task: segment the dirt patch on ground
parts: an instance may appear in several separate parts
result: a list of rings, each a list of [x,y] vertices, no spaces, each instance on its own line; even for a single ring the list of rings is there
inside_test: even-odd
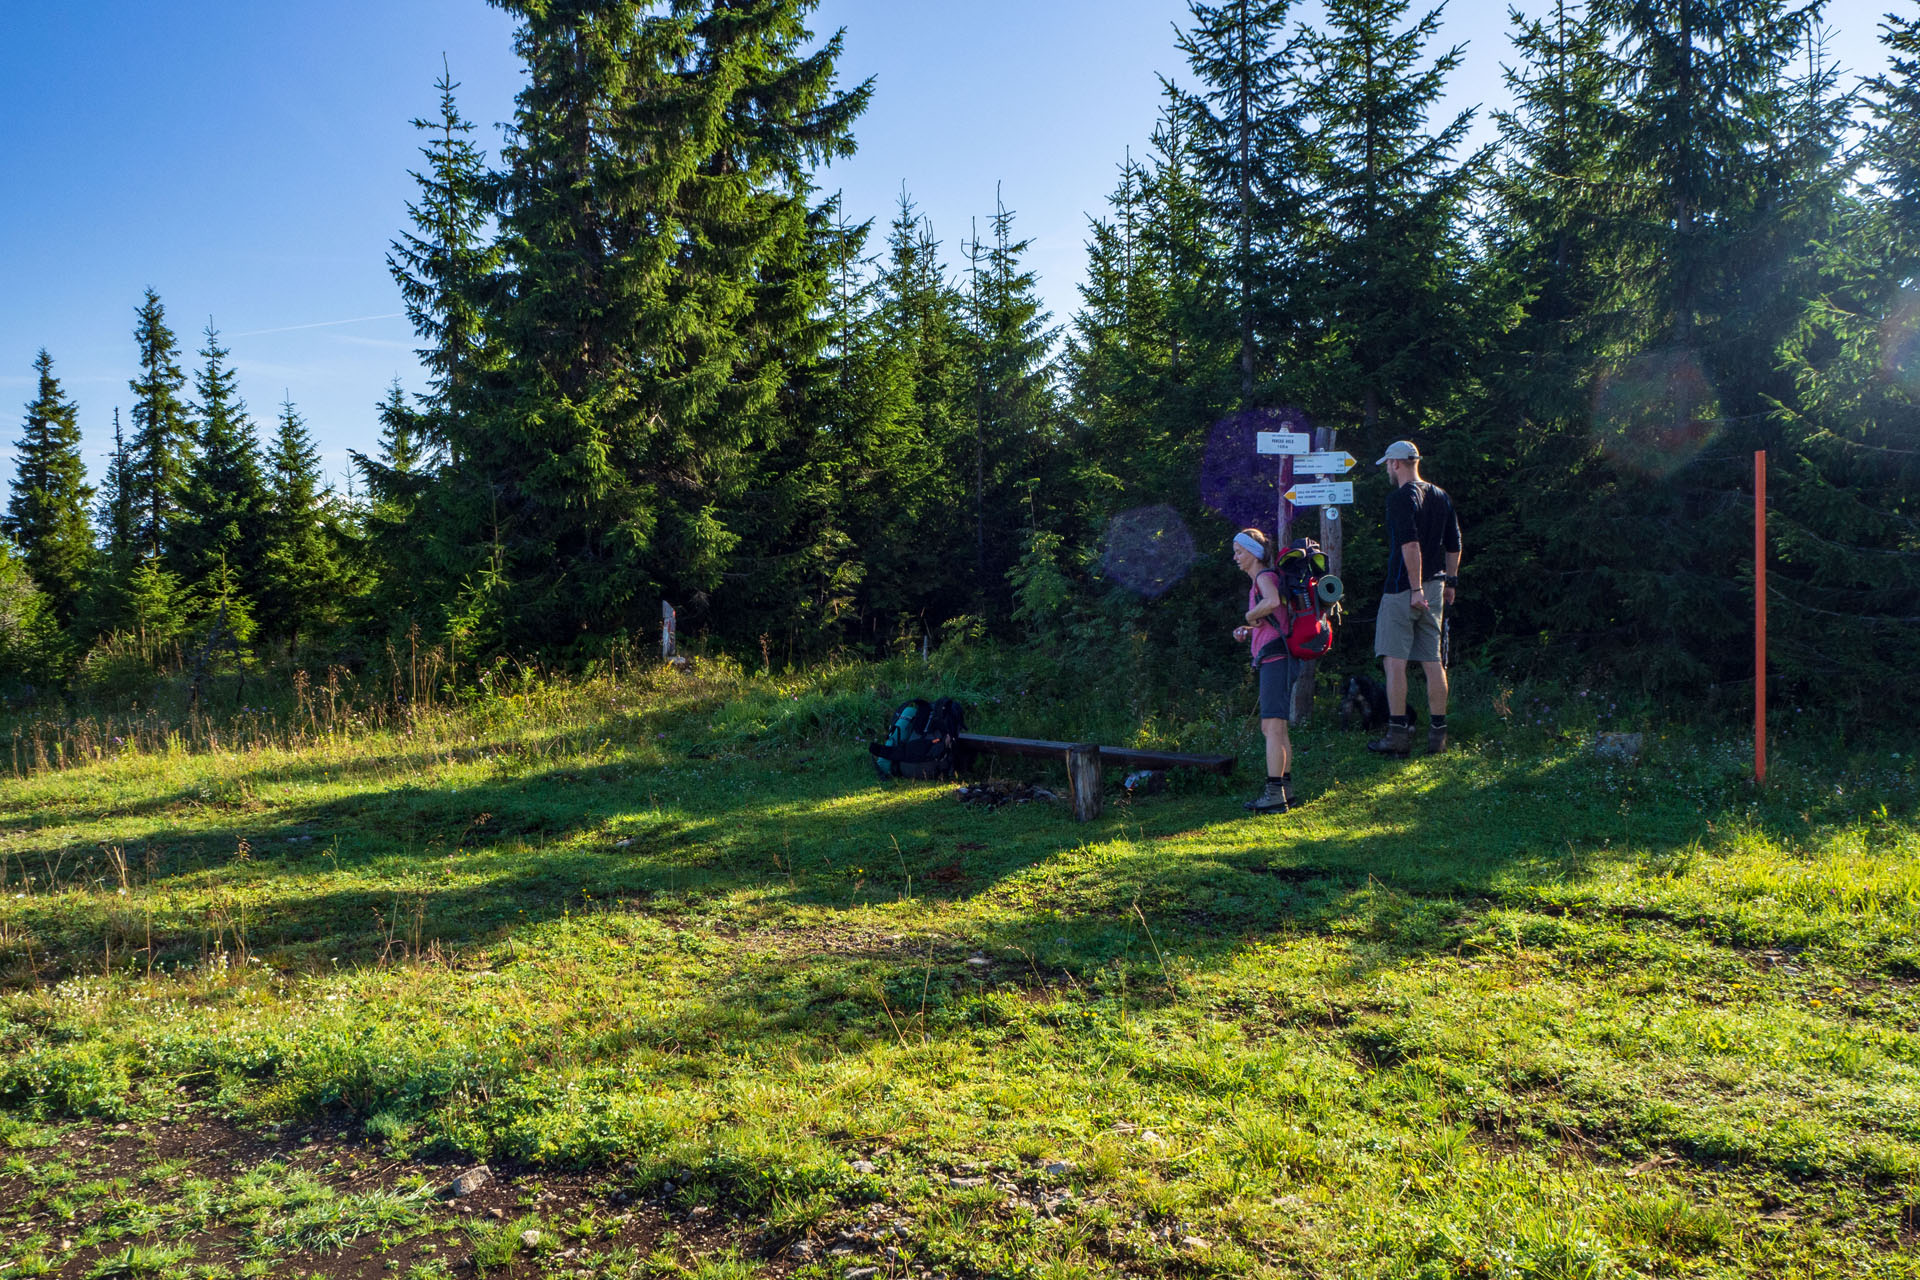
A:
[[[755,1258],[761,1270],[777,1276],[791,1270],[790,1242],[765,1238],[711,1206],[681,1204],[668,1195],[635,1196],[619,1171],[581,1174],[495,1164],[482,1184],[461,1196],[450,1187],[472,1162],[395,1157],[380,1143],[350,1128],[312,1127],[272,1135],[247,1131],[189,1109],[160,1123],[67,1125],[53,1145],[13,1150],[0,1177],[0,1245],[16,1259],[37,1255],[62,1280],[111,1275],[201,1274],[208,1266],[235,1275],[293,1275],[362,1280],[413,1273],[518,1277],[610,1274],[610,1264],[665,1254],[690,1264],[731,1252]],[[299,1233],[272,1221],[293,1222],[305,1208],[308,1234],[327,1237],[319,1246],[274,1248],[271,1237]],[[231,1193],[246,1183],[261,1189],[211,1212],[205,1207],[208,1184]],[[384,1220],[358,1209],[373,1191],[401,1210]]]

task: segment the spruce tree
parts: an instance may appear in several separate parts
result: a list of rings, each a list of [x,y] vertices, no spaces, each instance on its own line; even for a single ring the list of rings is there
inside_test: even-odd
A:
[[[306,426],[290,400],[283,402],[268,457],[268,487],[260,609],[270,635],[285,641],[290,652],[318,626],[338,616],[342,585],[335,542],[327,526],[327,514],[319,468],[319,455]]]
[[[1882,24],[1882,39],[1888,50],[1889,70],[1873,78],[1869,86],[1874,124],[1870,142],[1870,159],[1878,175],[1876,185],[1883,200],[1887,219],[1905,256],[1920,257],[1920,19],[1888,14]]]
[[[126,600],[130,574],[141,558],[139,488],[131,444],[124,435],[119,407],[115,407],[113,446],[94,516],[100,553],[95,557],[95,571],[83,612],[82,630],[93,635],[115,632],[127,624]]]
[[[418,424],[431,449],[443,449],[448,442],[447,416],[467,410],[474,381],[491,360],[486,350],[481,304],[485,283],[499,264],[498,248],[488,239],[487,174],[484,153],[470,140],[474,126],[460,115],[454,93],[459,86],[445,70],[434,86],[440,95],[438,117],[411,121],[430,138],[422,148],[427,171],[412,173],[420,193],[406,208],[415,230],[403,233],[392,245],[386,261],[417,335],[426,343],[417,353],[431,380]]]
[[[123,434],[120,410],[117,406],[114,411],[113,447],[96,515],[104,557],[109,572],[120,578],[140,556],[138,495],[139,485],[131,444]]]
[[[1225,243],[1216,262],[1236,351],[1234,388],[1243,407],[1253,407],[1260,378],[1270,375],[1271,349],[1285,327],[1286,286],[1300,227],[1293,213],[1300,205],[1292,186],[1300,143],[1291,93],[1292,49],[1283,38],[1291,0],[1223,0],[1218,5],[1189,0],[1191,26],[1179,34],[1179,45],[1200,88],[1196,93],[1173,91],[1195,179],[1206,196],[1209,216]]]
[[[195,451],[181,493],[169,564],[190,589],[201,590],[220,567],[247,595],[259,594],[265,569],[266,503],[258,438],[218,334],[210,322],[200,354],[205,362],[196,376],[196,428]]]
[[[454,415],[455,470],[443,480],[451,518],[437,521],[452,556],[513,592],[512,616],[487,624],[526,643],[567,644],[586,632],[646,624],[661,590],[684,602],[717,588],[735,539],[723,513],[738,496],[748,446],[778,434],[774,403],[793,363],[807,358],[823,339],[813,314],[826,288],[823,259],[808,246],[824,229],[810,216],[808,166],[851,151],[849,129],[869,90],[835,91],[839,36],[808,53],[810,0],[771,0],[748,7],[712,0],[656,12],[636,0],[588,0],[563,7],[498,0],[521,21],[516,45],[530,72],[492,195],[501,230],[502,266],[486,287],[486,329],[506,353],[479,394],[480,412]]]
[[[903,189],[888,231],[887,249],[879,268],[872,321],[877,330],[876,377],[899,387],[905,401],[897,407],[895,447],[887,464],[890,502],[873,506],[863,544],[868,553],[868,572],[863,584],[863,610],[872,640],[881,644],[893,633],[924,635],[929,626],[968,609],[972,531],[948,514],[963,509],[973,436],[971,380],[968,369],[961,297],[948,277],[936,232]]]
[[[1920,106],[1920,23],[1891,16],[1882,24],[1890,68],[1865,86],[1874,125],[1861,152],[1872,182],[1833,192],[1828,220],[1814,229],[1819,275],[1803,320],[1782,346],[1795,394],[1779,401],[1772,447],[1769,530],[1773,551],[1769,637],[1775,676],[1796,698],[1848,704],[1854,714],[1874,715],[1881,692],[1903,680],[1920,628],[1912,602],[1920,592],[1920,359],[1920,299],[1912,285],[1920,271],[1920,167],[1913,111]],[[1818,44],[1810,39],[1799,114],[1812,122],[1809,164],[1842,140],[1835,112],[1849,105],[1847,96],[1830,92],[1821,111]],[[1828,164],[1830,177],[1852,179],[1850,164]]]
[[[1425,49],[1439,31],[1440,11],[1432,11],[1401,30],[1410,0],[1329,0],[1322,25],[1302,39],[1301,107],[1311,119],[1314,138],[1308,179],[1316,229],[1304,255],[1304,311],[1313,317],[1310,402],[1332,420],[1358,418],[1365,450],[1430,425],[1464,384],[1467,352],[1479,327],[1467,285],[1468,255],[1463,223],[1480,165],[1456,156],[1472,117],[1467,111],[1434,130],[1429,118],[1462,54],[1456,46],[1429,61]]]
[[[1592,430],[1608,464],[1598,483],[1560,490],[1564,514],[1585,521],[1584,555],[1605,591],[1586,609],[1590,633],[1606,637],[1594,655],[1624,663],[1654,689],[1679,689],[1744,678],[1750,667],[1751,603],[1742,582],[1751,561],[1751,452],[1772,439],[1775,410],[1795,395],[1780,349],[1804,320],[1809,243],[1785,227],[1808,216],[1806,201],[1831,200],[1833,183],[1782,142],[1805,126],[1795,68],[1817,6],[1793,9],[1778,0],[1598,0],[1610,42],[1605,183],[1617,198],[1616,214],[1593,229],[1607,261],[1603,360],[1594,377]],[[1606,518],[1631,505],[1633,523]],[[1649,540],[1665,551],[1657,561],[1645,556]]]
[[[128,578],[126,592],[126,612],[127,624],[144,657],[153,664],[169,660],[177,663],[183,658],[180,643],[187,630],[193,597],[176,575],[164,569],[157,560],[145,559],[135,565]]]
[[[132,477],[135,482],[135,506],[140,513],[139,538],[142,554],[150,558],[169,553],[172,527],[191,452],[192,431],[182,393],[186,379],[180,367],[177,340],[166,322],[164,309],[156,293],[149,287],[138,310],[135,331],[141,373],[129,383],[134,396],[132,411]]]
[[[47,598],[54,617],[64,626],[74,621],[95,557],[87,509],[94,491],[86,484],[76,406],[64,396],[49,353],[41,348],[34,363],[37,380],[37,395],[26,407],[24,433],[15,443],[16,469],[6,516],[0,526],[20,550],[26,571]]]
[[[364,566],[370,582],[364,597],[375,625],[405,630],[421,621],[420,605],[435,569],[428,557],[430,531],[422,527],[433,510],[435,470],[429,467],[421,420],[424,415],[411,405],[397,377],[376,410],[381,425],[379,453],[373,457],[349,449],[352,465],[362,478],[366,499],[360,511]]]
[[[1004,590],[1005,576],[1021,557],[1022,531],[1053,521],[1052,505],[1062,496],[1065,460],[1059,448],[1061,426],[1051,351],[1057,333],[1037,293],[1037,276],[1022,262],[1031,242],[1012,238],[1014,215],[997,196],[990,242],[975,237],[966,247],[968,352],[974,370],[972,504],[976,596],[992,616],[1006,618],[1011,607]],[[1024,501],[1020,485],[1032,482]]]
[[[66,664],[67,649],[50,603],[33,579],[20,553],[6,537],[0,537],[0,680],[11,686],[26,681],[28,688],[7,687],[9,696],[32,695],[32,684],[56,679]]]
[[[1593,378],[1610,330],[1604,309],[1614,290],[1604,228],[1617,216],[1614,191],[1605,179],[1609,164],[1607,26],[1568,0],[1559,0],[1539,18],[1514,17],[1513,45],[1521,57],[1505,74],[1515,105],[1497,115],[1501,154],[1489,181],[1490,213],[1478,224],[1487,244],[1473,283],[1487,309],[1504,308],[1514,319],[1498,329],[1480,365],[1481,401],[1466,418],[1452,457],[1472,460],[1474,486],[1504,495],[1474,512],[1472,540],[1475,575],[1510,582],[1546,564],[1580,563],[1592,514],[1567,494],[1608,483],[1592,434]],[[1584,631],[1608,609],[1606,582],[1595,574],[1558,576],[1525,593],[1465,593],[1459,600],[1475,631],[1523,636]]]
[[[880,354],[872,321],[874,290],[863,251],[871,226],[848,221],[837,197],[822,214],[829,232],[815,241],[826,258],[830,283],[823,315],[827,342],[817,359],[797,365],[781,403],[785,428],[756,459],[729,525],[742,538],[731,560],[743,587],[716,604],[714,620],[721,629],[765,637],[785,653],[820,648],[842,637],[854,619],[868,546],[857,534],[872,506],[890,496],[885,462],[905,397]]]

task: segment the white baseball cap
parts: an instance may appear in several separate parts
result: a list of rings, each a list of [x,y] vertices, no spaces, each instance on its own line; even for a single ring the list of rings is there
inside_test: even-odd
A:
[[[1421,455],[1416,445],[1412,441],[1401,440],[1393,443],[1388,447],[1382,457],[1376,461],[1376,465],[1383,465],[1390,460],[1420,460]]]

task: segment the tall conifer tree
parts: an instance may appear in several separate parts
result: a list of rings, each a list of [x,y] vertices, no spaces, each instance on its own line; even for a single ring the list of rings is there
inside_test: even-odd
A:
[[[365,598],[373,625],[407,630],[422,621],[420,601],[433,598],[429,582],[435,567],[428,558],[433,531],[422,526],[433,511],[435,469],[428,465],[428,445],[422,437],[421,412],[408,403],[408,398],[397,377],[376,409],[381,426],[379,453],[373,457],[349,449],[352,465],[362,478],[366,499],[361,515],[362,553],[370,583]]]
[[[190,457],[193,433],[182,394],[186,380],[179,362],[179,350],[158,295],[149,287],[137,312],[135,335],[141,372],[129,385],[135,397],[132,407],[132,475],[137,484],[135,505],[140,512],[139,539],[143,555],[151,559],[169,553],[173,522]]]
[[[412,173],[420,193],[407,207],[414,228],[393,241],[387,261],[417,335],[427,344],[417,352],[431,382],[417,426],[432,450],[445,449],[448,439],[447,416],[472,409],[470,393],[477,375],[489,364],[481,305],[486,282],[501,260],[496,246],[488,237],[487,175],[484,154],[469,137],[475,127],[461,116],[454,93],[459,86],[446,70],[434,85],[440,96],[438,117],[414,119],[413,125],[429,136],[422,149],[426,171]]]
[[[109,573],[120,579],[140,555],[139,533],[138,482],[132,449],[123,432],[120,410],[116,407],[114,413],[113,447],[96,514],[102,547]]]
[[[1366,449],[1429,424],[1464,384],[1467,350],[1478,328],[1466,277],[1469,264],[1463,221],[1479,167],[1456,156],[1471,120],[1469,111],[1434,129],[1429,118],[1462,54],[1456,47],[1429,61],[1425,49],[1439,32],[1439,9],[1401,28],[1410,0],[1328,0],[1323,26],[1303,37],[1301,99],[1314,128],[1310,182],[1317,227],[1306,254],[1307,310],[1315,319],[1313,404],[1334,417],[1358,416]]]
[[[496,0],[522,21],[516,44],[530,71],[494,194],[502,235],[503,266],[488,288],[487,327],[507,352],[475,415],[455,415],[454,536],[475,575],[484,567],[518,601],[507,627],[522,640],[552,643],[641,621],[661,588],[684,600],[716,587],[734,540],[723,515],[743,476],[742,453],[752,442],[778,434],[771,408],[792,361],[807,357],[822,339],[812,315],[826,287],[823,262],[807,247],[818,226],[810,217],[808,166],[851,151],[849,128],[869,91],[832,88],[839,36],[807,53],[809,0],[684,2],[661,14],[636,0],[587,0],[565,6]]]
[[[94,490],[86,484],[76,406],[66,398],[54,373],[51,356],[43,347],[33,362],[38,385],[35,397],[26,407],[23,436],[15,442],[16,469],[3,528],[20,549],[26,571],[47,598],[55,616],[63,626],[73,621],[96,556],[87,512]]]
[[[261,618],[271,635],[285,641],[291,651],[316,628],[337,616],[342,584],[336,542],[329,529],[319,466],[319,453],[304,422],[289,399],[282,404],[273,443],[267,457],[268,490],[260,596]]]
[[[976,592],[982,603],[1003,614],[1005,575],[1019,557],[1022,524],[1030,529],[1041,522],[1041,506],[1051,506],[1061,495],[1060,418],[1051,350],[1058,334],[1037,293],[1037,276],[1023,261],[1032,242],[1012,238],[1014,214],[997,195],[990,242],[975,237],[965,248],[968,261],[967,323],[974,378],[972,485]],[[1030,480],[1035,486],[1022,498],[1019,485]]]
[[[179,516],[169,563],[190,588],[199,589],[221,574],[225,590],[257,597],[261,588],[266,540],[266,497],[257,435],[217,332],[209,322],[200,354],[205,361],[195,378],[197,416],[195,450],[180,497]]]
[[[1191,27],[1179,34],[1179,44],[1200,87],[1197,92],[1173,92],[1195,180],[1207,196],[1209,216],[1225,242],[1217,263],[1236,352],[1233,387],[1243,408],[1255,405],[1259,380],[1270,375],[1271,348],[1285,330],[1286,289],[1299,232],[1295,178],[1300,141],[1290,87],[1292,51],[1284,36],[1290,0],[1222,0],[1217,5],[1190,0]]]
[[[877,277],[874,321],[884,377],[896,380],[905,398],[898,411],[896,443],[887,480],[894,498],[891,512],[876,512],[863,598],[874,638],[885,640],[888,629],[923,634],[926,626],[967,610],[971,530],[943,514],[963,509],[973,441],[972,397],[960,296],[948,277],[935,231],[903,189],[889,228],[887,246]]]

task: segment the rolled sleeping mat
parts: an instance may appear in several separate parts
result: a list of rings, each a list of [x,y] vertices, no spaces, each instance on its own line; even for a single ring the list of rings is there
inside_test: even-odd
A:
[[[1344,596],[1344,586],[1341,580],[1336,576],[1330,574],[1319,577],[1317,587],[1317,594],[1321,604],[1329,606],[1339,602]]]

